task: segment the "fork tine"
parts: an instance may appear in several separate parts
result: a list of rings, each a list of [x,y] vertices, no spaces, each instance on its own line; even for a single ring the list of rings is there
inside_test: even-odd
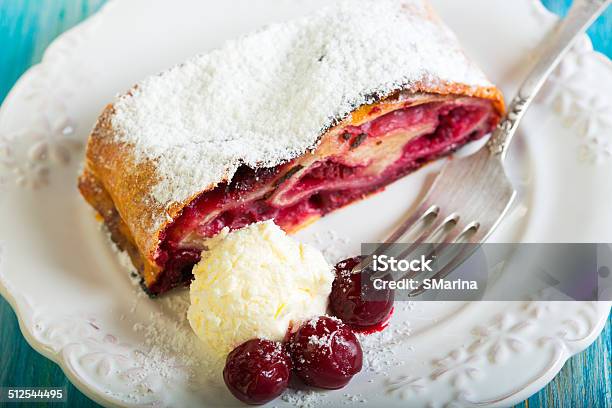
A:
[[[491,231],[491,227],[481,226],[477,221],[472,221],[465,227],[460,230],[460,232],[455,234],[453,241],[445,242],[442,251],[444,251],[451,243],[457,243],[460,237],[472,229],[476,229],[476,232],[470,237],[466,243],[462,244],[461,251],[454,256],[431,277],[431,279],[438,280],[443,279],[451,273],[455,268],[459,266],[473,254],[480,245],[476,244],[480,242],[480,239],[486,236]],[[425,290],[424,285],[420,285],[419,287],[408,294],[408,297],[414,297],[422,294]]]
[[[428,225],[425,228],[418,236],[416,240],[413,241],[407,249],[401,252],[397,256],[398,259],[404,259],[410,255],[428,239],[434,236],[446,226],[450,222],[459,218],[454,214],[448,216],[438,213],[435,220],[434,220]],[[377,279],[389,274],[386,272],[379,272],[375,273],[370,276],[371,280]],[[438,212],[440,211],[438,207]]]
[[[467,224],[459,223],[452,229],[448,233],[444,238],[442,242],[435,247],[435,251],[441,254],[445,251],[447,247],[453,244],[458,243],[459,239],[471,230],[479,228],[480,224],[476,221],[473,221]]]
[[[477,221],[473,221],[467,224],[456,225],[456,228],[447,235],[443,243],[447,245],[450,244],[457,243],[459,238],[460,238],[469,231],[473,229],[478,229],[480,226]]]
[[[389,243],[397,242],[404,236],[409,232],[415,228],[420,222],[425,220],[429,216],[435,214],[436,219],[439,215],[440,209],[437,205],[421,205],[419,209],[414,214],[409,217],[398,227],[383,241]]]
[[[408,233],[413,231],[418,225],[433,214],[436,219],[439,215],[440,208],[435,205],[421,205],[417,211],[402,222],[399,227],[395,228],[389,236],[383,240],[383,243],[376,248],[376,250],[370,255],[380,255],[386,252],[393,244],[397,242]],[[366,269],[372,265],[372,257],[368,256],[365,260],[354,267],[353,271]],[[379,276],[379,272],[370,276],[370,279],[377,279],[383,275]],[[435,219],[426,227],[426,232],[433,224],[434,226],[436,220]],[[419,236],[423,235],[422,231]]]
[[[479,225],[479,226],[475,231],[473,235],[468,238],[467,242],[471,244],[480,244],[493,232],[493,228],[491,226],[485,225]]]
[[[423,255],[429,251],[429,247],[419,250],[423,243],[428,242],[434,243],[436,251],[447,254],[453,260],[454,253],[446,253],[449,245],[459,241],[470,243],[482,242],[497,224],[511,203],[516,193],[507,179],[501,161],[492,159],[488,150],[482,149],[478,152],[464,158],[451,160],[445,164],[416,210],[401,221],[399,226],[377,247],[372,255],[386,254],[402,259]],[[369,256],[353,270],[363,269],[372,265],[373,257]],[[389,275],[388,271],[372,273],[370,278],[375,279]],[[392,245],[403,241],[410,242],[406,250]],[[472,192],[473,188],[484,193],[475,197]],[[473,229],[477,231],[468,237],[466,233]],[[451,228],[447,228],[452,220],[456,224]],[[445,203],[443,208],[436,203]],[[427,218],[433,214],[433,221]],[[392,274],[392,279],[399,279]]]
[[[455,242],[458,237],[459,237],[471,228],[473,223],[468,224],[468,227],[463,227],[458,221],[445,236],[443,241],[439,243],[434,243],[432,247],[424,257],[429,258],[435,253],[439,254],[444,253],[449,245]],[[420,272],[411,271],[393,280],[408,279],[416,277]],[[446,222],[441,222],[432,235],[430,236],[435,236],[436,232],[446,225],[451,221],[453,216],[446,217]],[[410,249],[400,255],[401,259],[405,258],[411,252]],[[457,221],[459,218],[457,215],[456,217]]]
[[[442,241],[438,243],[434,243],[433,247],[431,249],[426,256],[428,258],[432,257],[435,252],[439,257],[447,251],[447,249],[450,245],[455,243],[458,238],[471,228],[471,225],[464,227],[462,223],[457,222],[443,237]]]
[[[462,246],[462,250],[455,256],[437,272],[430,278],[433,280],[437,280],[442,279],[449,275],[454,269],[460,265],[470,257],[476,250],[479,246],[472,244]],[[425,292],[424,284],[421,284],[418,288],[408,293],[407,297],[414,297],[419,295]]]

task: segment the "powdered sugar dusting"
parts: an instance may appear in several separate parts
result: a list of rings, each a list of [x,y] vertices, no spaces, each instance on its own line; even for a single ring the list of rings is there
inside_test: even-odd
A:
[[[119,249],[112,241],[108,230],[102,225],[102,231],[108,239],[121,267],[127,271],[132,287],[132,300],[129,316],[122,315],[118,317],[122,322],[154,304],[154,311],[149,311],[148,316],[142,317],[132,324],[132,330],[144,339],[134,351],[134,360],[137,366],[124,374],[125,380],[133,386],[133,394],[128,396],[130,400],[139,401],[149,396],[153,389],[161,387],[161,383],[186,382],[192,390],[210,387],[223,389],[222,371],[224,361],[211,356],[191,329],[185,315],[190,304],[188,290],[176,290],[162,298],[154,300],[150,299],[140,287],[140,277],[136,273],[127,253]]]
[[[334,265],[343,260],[351,257],[352,251],[350,237],[342,236],[336,231],[332,229],[321,232],[315,232],[307,241],[320,250],[323,254],[325,258],[330,264]]]
[[[326,334],[322,336],[319,336],[313,335],[309,337],[309,344],[320,347],[321,348],[325,348],[329,349],[330,348],[332,344],[333,336],[332,334]]]
[[[133,288],[134,301],[131,313],[138,313],[149,301],[156,305],[155,310],[133,324],[131,328],[145,339],[136,352],[137,369],[133,369],[126,373],[125,380],[135,387],[136,393],[129,395],[130,400],[141,401],[152,393],[151,389],[159,389],[161,383],[185,382],[191,390],[213,388],[220,392],[226,392],[222,380],[223,361],[214,358],[206,350],[190,328],[185,316],[189,305],[189,299],[187,290],[177,290],[159,299],[150,300],[136,284]],[[411,334],[411,324],[407,321],[399,321],[395,317],[386,329],[381,332],[366,335],[357,333],[363,352],[363,375],[386,377],[392,368],[407,363],[398,357],[398,348],[404,348]],[[328,394],[319,390],[300,389],[287,389],[281,398],[283,402],[296,407],[315,407],[329,405]],[[341,337],[335,336],[335,332],[327,330],[322,335],[309,337],[309,343],[323,347],[329,348],[333,341],[346,345]],[[351,394],[343,392],[342,405],[351,405],[364,404],[369,401],[360,394]],[[315,328],[320,317],[314,317],[303,323]],[[129,272],[134,268],[124,259],[121,263]],[[127,257],[124,252],[115,249],[116,254],[121,258]],[[405,307],[412,311],[413,302],[407,302]],[[337,317],[326,315],[326,317],[340,323]],[[287,351],[279,346],[275,352],[279,353]]]
[[[275,24],[246,37],[228,42],[220,49],[195,58],[160,75],[146,79],[130,92],[116,100],[112,123],[119,141],[133,146],[136,160],[156,160],[159,181],[151,196],[162,205],[185,200],[206,188],[232,177],[240,164],[251,166],[273,166],[291,159],[314,147],[321,133],[337,120],[345,117],[357,107],[399,89],[408,89],[417,81],[434,85],[442,81],[462,83],[469,86],[490,86],[481,71],[464,56],[453,33],[429,16],[424,0],[346,0],[335,3],[313,15],[287,23]]]
[[[317,391],[311,390],[287,389],[281,397],[283,401],[293,406],[300,408],[315,408],[325,404],[327,401],[325,400],[326,394]]]
[[[141,319],[131,328],[145,340],[134,355],[138,368],[131,370],[126,374],[125,379],[134,386],[135,394],[130,397],[138,401],[150,394],[152,389],[158,392],[164,387],[174,384],[184,384],[187,392],[196,392],[202,389],[211,388],[223,390],[222,379],[222,373],[223,361],[211,358],[207,353],[200,342],[190,329],[185,317],[186,312],[189,302],[187,291],[181,291],[156,301],[160,310],[149,313],[148,319]],[[165,402],[160,406],[167,406]]]
[[[380,332],[369,334],[357,334],[364,354],[364,370],[379,375],[387,376],[390,368],[400,366],[406,363],[397,357],[397,348],[406,344],[407,339],[411,334],[411,327],[408,321],[402,322],[395,322],[384,330]]]

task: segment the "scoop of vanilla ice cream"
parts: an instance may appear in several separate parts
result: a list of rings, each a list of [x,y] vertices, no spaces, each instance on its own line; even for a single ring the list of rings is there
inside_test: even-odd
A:
[[[271,221],[265,221],[231,232],[224,231],[206,242],[208,250],[203,252],[201,260],[193,269],[195,278],[190,287],[190,307],[188,311],[188,319],[194,331],[212,353],[224,358],[233,348],[250,339],[260,338],[278,341],[283,340],[290,326],[297,326],[300,322],[312,317],[325,314],[334,276],[333,269],[326,261],[321,252],[310,246],[295,241]]]

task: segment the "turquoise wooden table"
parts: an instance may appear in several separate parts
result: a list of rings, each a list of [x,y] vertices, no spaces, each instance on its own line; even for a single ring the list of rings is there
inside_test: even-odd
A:
[[[94,13],[106,0],[0,0],[0,103],[21,74],[30,66],[39,61],[45,48],[57,35]],[[590,348],[569,360],[558,376],[547,386],[519,406],[524,407],[612,407],[612,317],[608,322],[602,334]],[[58,366],[37,353],[26,343],[21,334],[14,314],[7,302],[0,297],[0,386],[40,386],[67,387],[68,405],[82,407],[96,405],[71,385]],[[595,48],[612,58],[612,6],[589,31]],[[566,11],[571,0],[543,0],[547,7],[561,14]]]

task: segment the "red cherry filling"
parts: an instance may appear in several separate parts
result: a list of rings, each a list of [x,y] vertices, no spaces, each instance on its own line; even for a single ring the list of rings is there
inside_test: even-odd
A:
[[[234,230],[255,222],[272,219],[282,228],[289,231],[309,220],[321,216],[382,189],[387,185],[433,160],[449,153],[471,140],[478,139],[496,126],[499,116],[489,101],[472,98],[449,98],[443,101],[434,100],[429,103],[412,106],[412,100],[405,100],[405,107],[385,114],[358,126],[347,126],[332,145],[337,151],[333,154],[322,154],[315,162],[307,164],[299,159],[271,168],[252,169],[243,164],[230,181],[223,183],[194,199],[160,235],[161,246],[154,260],[162,271],[156,282],[148,287],[151,294],[161,294],[176,286],[189,283],[192,277],[191,270],[202,250],[201,239],[213,236],[225,227]]]
[[[378,327],[387,321],[393,308],[394,292],[386,287],[382,289],[376,289],[365,271],[360,273],[352,273],[353,268],[360,263],[363,257],[355,257],[339,262],[336,266],[336,275],[330,296],[330,308],[332,313],[354,329],[360,331],[368,331]],[[362,283],[362,275],[366,277]]]
[[[287,387],[289,382],[291,370],[291,359],[281,343],[268,340],[252,339],[237,347],[228,355],[223,373],[224,380],[231,393],[238,399],[245,403],[254,405],[263,404],[277,398]]]
[[[336,389],[344,387],[357,372],[361,371],[363,358],[361,346],[357,338],[350,328],[338,320],[330,317],[323,316],[311,320],[303,324],[293,336],[290,341],[289,349],[292,359],[295,372],[306,384],[327,389]]]

